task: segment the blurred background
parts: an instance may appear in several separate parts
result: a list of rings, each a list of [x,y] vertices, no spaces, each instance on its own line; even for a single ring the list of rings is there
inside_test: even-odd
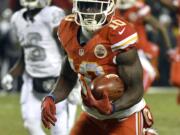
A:
[[[17,59],[19,55],[19,45],[15,44],[13,40],[13,35],[11,35],[10,31],[10,27],[9,23],[11,15],[16,11],[20,9],[21,7],[19,3],[19,0],[1,0],[0,3],[0,70],[1,74],[0,78],[3,78],[2,77],[14,63]],[[169,81],[170,64],[169,60],[167,56],[167,51],[169,51],[165,48],[164,41],[161,35],[158,30],[155,29],[148,24],[147,23],[146,28],[149,40],[157,44],[160,48],[160,55],[158,59],[159,61],[158,69],[159,69],[160,76],[154,81],[153,86],[169,86],[171,85]],[[175,12],[171,11],[165,7],[161,5],[159,1],[157,0],[146,0],[146,2],[151,8],[151,12],[153,16],[157,18],[160,23],[162,23],[167,26],[169,36],[171,40],[173,46],[171,47],[175,47],[176,43],[176,39],[178,32],[178,21]],[[64,9],[70,13],[72,8],[72,3],[67,0],[52,0],[52,4],[56,5]],[[14,85],[15,85],[14,89],[18,90],[20,86],[21,82],[21,78],[18,78],[18,79]]]
[[[155,119],[155,127],[161,135],[169,135],[171,134],[176,135],[180,135],[180,106],[178,106],[176,102],[176,98],[177,88],[173,86],[170,82],[170,68],[171,64],[168,55],[168,51],[164,44],[165,43],[159,31],[148,24],[145,24],[146,31],[149,40],[158,45],[160,49],[160,54],[158,58],[158,69],[159,75],[154,82],[148,93],[145,97],[150,105]],[[18,0],[0,0],[0,80],[8,71],[12,67],[18,58],[20,54],[20,49],[19,44],[16,43],[14,35],[11,34],[10,25],[10,18],[13,13],[21,8]],[[20,76],[19,78],[15,78],[13,90],[9,91],[5,91],[0,87],[0,135],[26,135],[27,133],[23,127],[23,126],[20,114],[19,93],[21,88],[22,80]],[[166,26],[167,31],[172,44],[171,48],[174,48],[178,43],[177,37],[180,35],[178,18],[177,13],[164,6],[157,0],[145,0],[146,4],[148,4],[151,8],[151,13],[161,24]],[[67,14],[71,13],[72,3],[68,0],[52,0],[52,4],[60,7],[65,10]],[[81,110],[80,107],[78,112],[77,117]],[[177,76],[180,76],[178,73]]]

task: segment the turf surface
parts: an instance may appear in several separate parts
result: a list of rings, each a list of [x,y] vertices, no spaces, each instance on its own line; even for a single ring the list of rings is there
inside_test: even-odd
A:
[[[157,129],[160,135],[180,135],[180,106],[176,105],[176,97],[175,90],[171,88],[166,88],[165,92],[160,90],[164,89],[163,88],[159,89],[160,88],[154,88],[157,93],[148,94],[144,97],[151,108],[151,109],[154,115],[155,123],[154,127]],[[21,117],[19,101],[19,94],[10,94],[6,95],[0,95],[0,135],[28,135],[27,131],[23,128],[23,123]]]

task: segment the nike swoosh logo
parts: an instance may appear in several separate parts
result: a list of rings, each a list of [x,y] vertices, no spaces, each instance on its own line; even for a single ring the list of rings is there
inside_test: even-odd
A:
[[[120,31],[118,32],[120,36],[121,35],[124,33],[125,29],[125,27]]]

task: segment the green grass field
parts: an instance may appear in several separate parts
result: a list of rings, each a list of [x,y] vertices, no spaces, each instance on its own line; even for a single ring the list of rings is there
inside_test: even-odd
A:
[[[155,123],[154,127],[157,129],[160,135],[180,135],[180,106],[177,106],[176,103],[175,99],[176,97],[175,90],[171,88],[172,89],[168,88],[169,90],[167,91],[174,91],[172,92],[160,92],[146,95],[145,98],[151,109],[154,115]],[[19,94],[12,94],[4,96],[0,95],[0,135],[28,135],[27,131],[23,128],[23,125],[20,112],[19,98]],[[158,90],[156,91],[162,91],[159,89],[155,88],[153,88]]]

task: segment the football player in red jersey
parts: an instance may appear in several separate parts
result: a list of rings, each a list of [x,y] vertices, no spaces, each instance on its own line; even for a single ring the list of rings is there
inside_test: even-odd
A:
[[[143,131],[144,125],[151,126],[153,122],[151,114],[149,110],[146,106],[146,102],[143,98],[143,72],[137,52],[136,45],[138,38],[136,31],[124,20],[119,17],[114,15],[115,4],[115,0],[74,0],[73,5],[73,10],[74,14],[68,16],[63,20],[59,26],[58,35],[62,45],[67,54],[67,56],[65,60],[58,80],[55,87],[52,91],[49,96],[45,97],[42,103],[42,122],[46,128],[50,128],[52,123],[54,126],[56,121],[55,114],[55,104],[64,100],[72,89],[73,88],[78,77],[80,78],[82,89],[81,93],[83,102],[82,107],[84,111],[79,118],[71,131],[70,135],[112,135],[116,134],[127,135],[142,135]],[[107,93],[103,91],[103,95],[102,99],[95,99],[91,92],[90,85],[93,79],[98,76],[104,74],[108,74],[110,73],[118,74],[123,79],[126,88],[124,94],[117,101],[110,102]]]
[[[119,14],[127,20],[132,23],[134,27],[138,34],[139,39],[137,43],[138,52],[140,57],[141,62],[144,70],[144,79],[143,77],[144,84],[144,88],[146,92],[148,89],[152,84],[156,76],[158,79],[159,74],[158,69],[158,64],[159,48],[158,46],[148,40],[145,28],[145,24],[146,22],[153,26],[156,29],[160,30],[165,41],[167,47],[171,46],[170,39],[169,41],[168,35],[165,28],[161,26],[161,25],[151,14],[151,12],[150,7],[140,0],[118,0],[117,5],[117,7],[121,10],[115,10],[117,11],[116,14]]]

